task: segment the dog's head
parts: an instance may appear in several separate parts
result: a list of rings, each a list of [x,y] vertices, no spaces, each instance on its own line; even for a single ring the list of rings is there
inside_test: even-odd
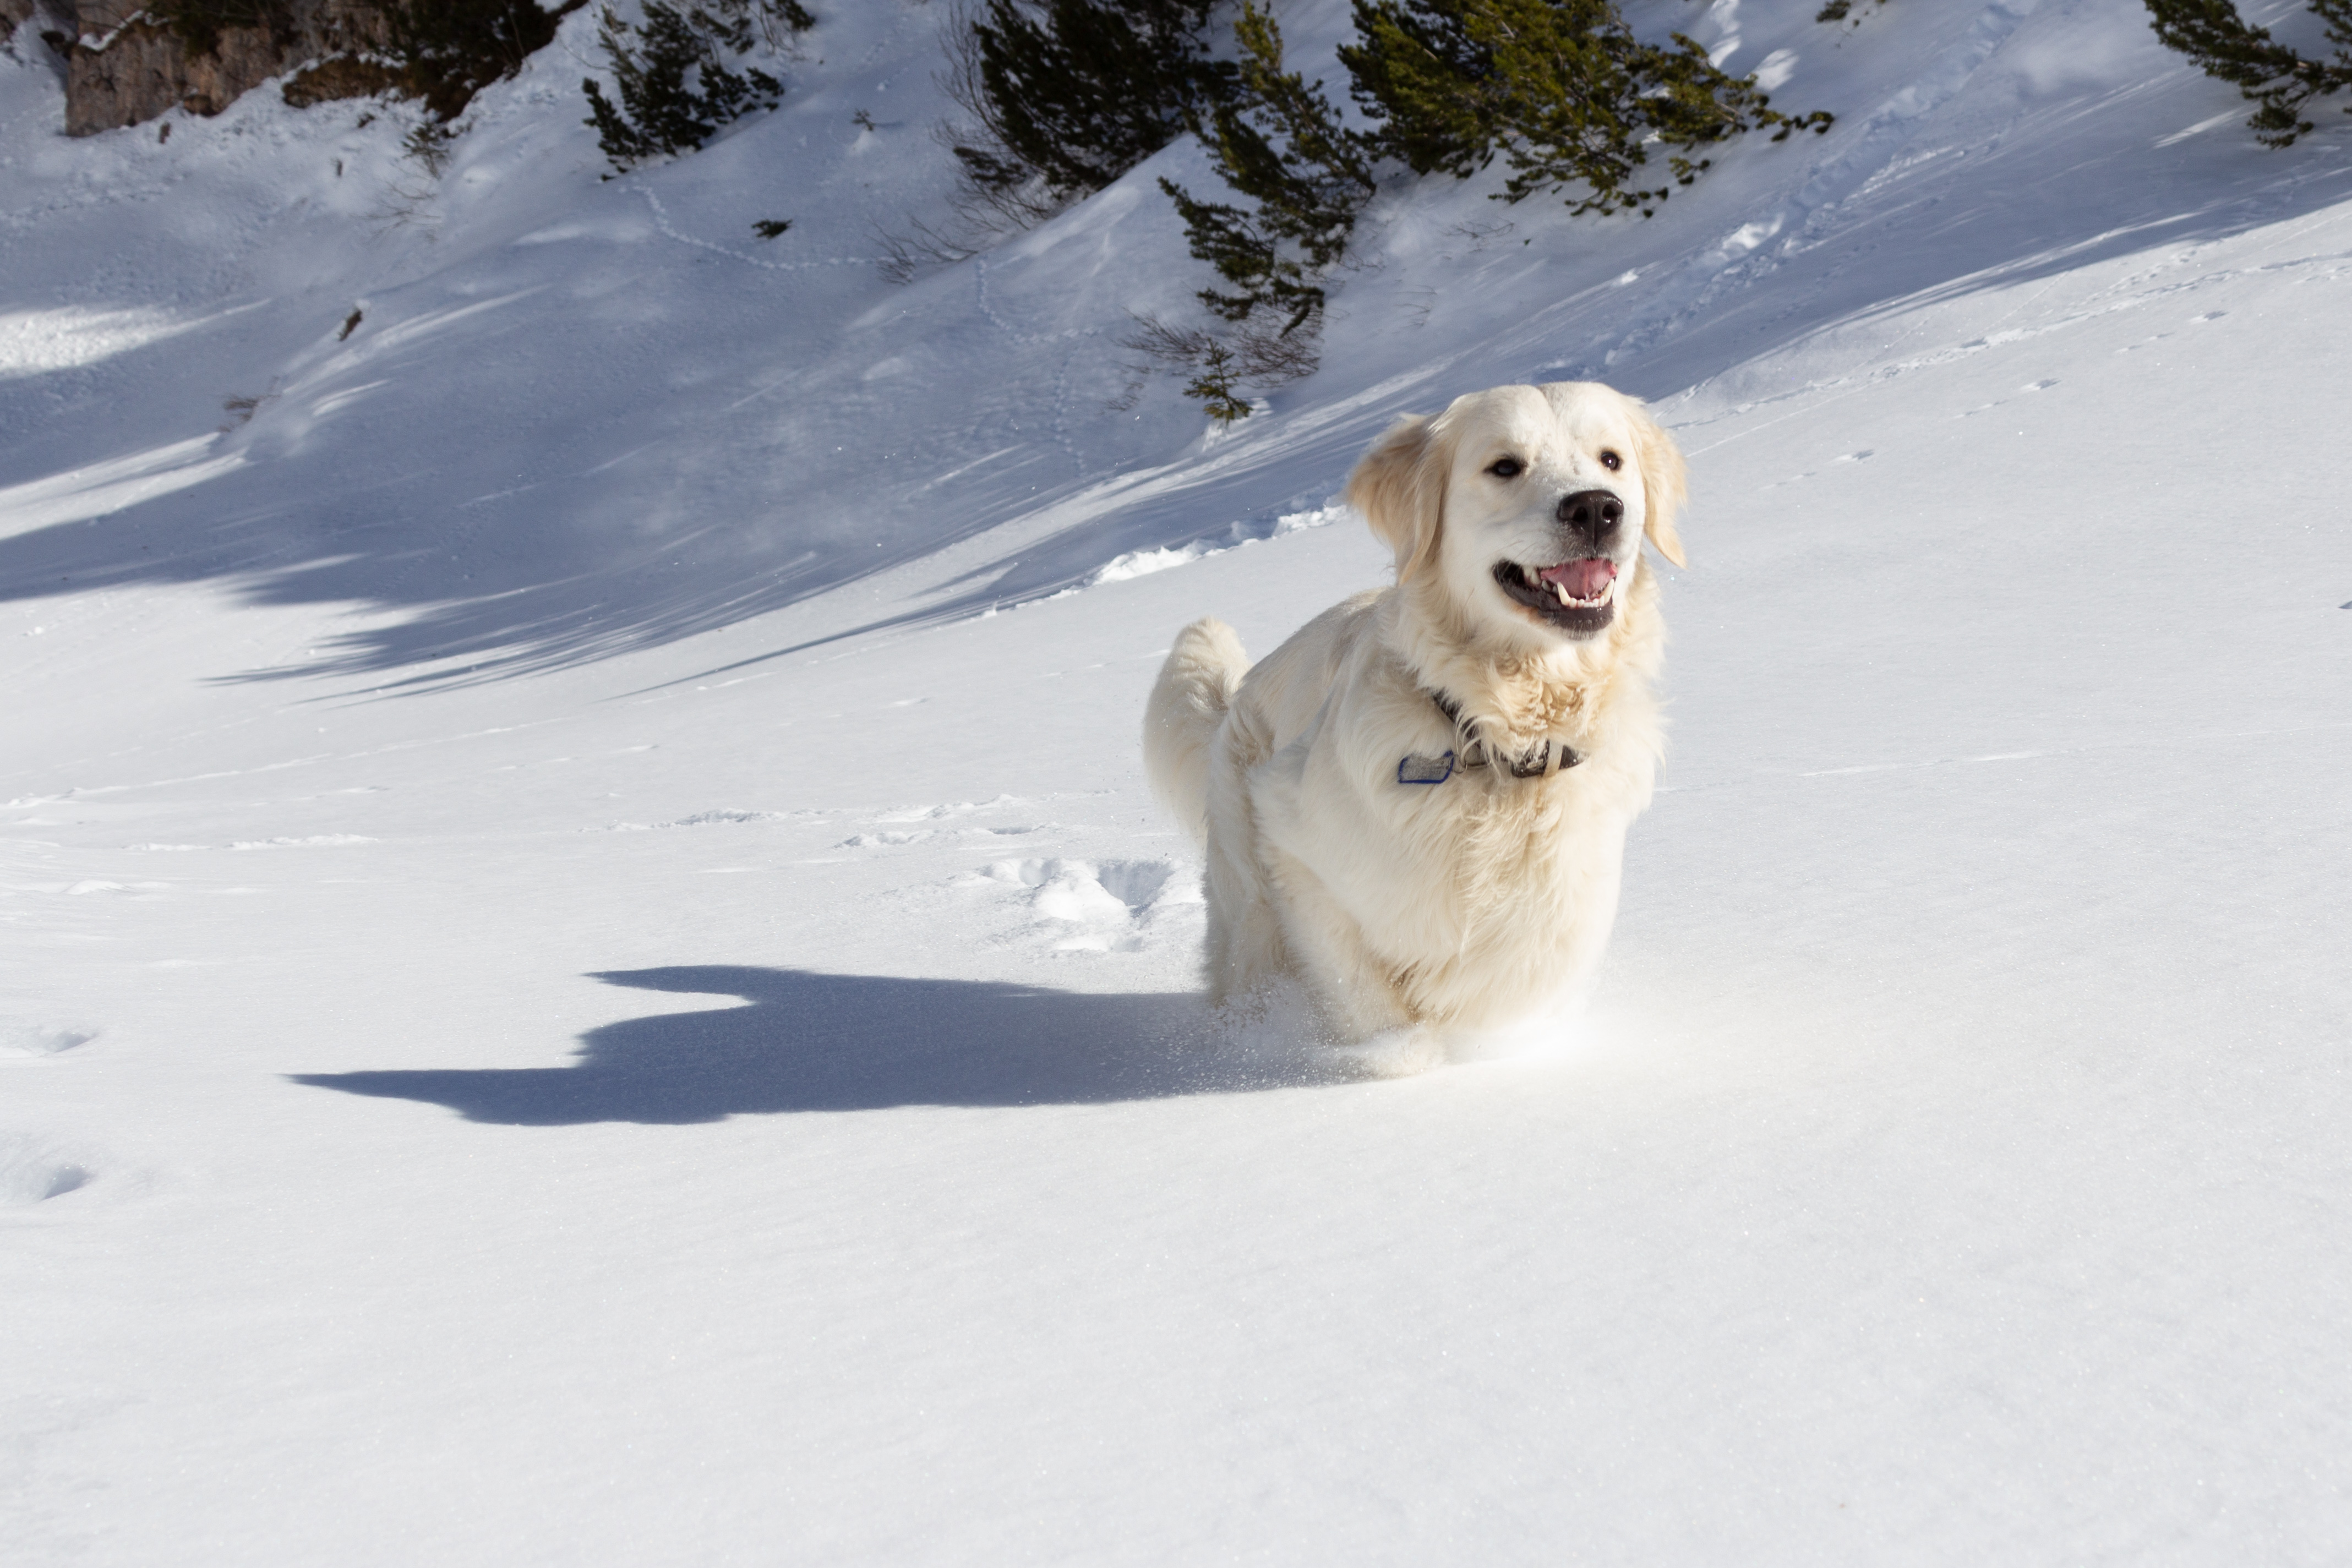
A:
[[[1609,630],[1638,570],[1643,536],[1675,566],[1685,562],[1674,520],[1685,497],[1684,463],[1671,438],[1639,402],[1598,382],[1502,387],[1463,396],[1434,418],[1414,416],[1400,421],[1380,438],[1350,476],[1347,497],[1395,553],[1399,583],[1440,592],[1473,632],[1528,652],[1591,639]]]

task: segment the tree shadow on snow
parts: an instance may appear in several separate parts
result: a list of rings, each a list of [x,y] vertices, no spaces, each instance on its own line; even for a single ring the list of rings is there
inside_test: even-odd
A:
[[[446,1105],[475,1122],[513,1125],[562,1125],[603,1122],[688,1124],[750,1113],[869,1110],[910,1105],[990,1107],[1111,1103],[1337,1081],[1341,1073],[1296,1054],[1282,1061],[1219,1045],[1199,997],[1187,993],[1088,995],[1013,984],[843,975],[752,967],[687,966],[596,974],[609,983],[660,991],[738,996],[748,1005],[633,1019],[588,1030],[573,1064],[541,1068],[383,1071],[291,1075],[303,1085]]]

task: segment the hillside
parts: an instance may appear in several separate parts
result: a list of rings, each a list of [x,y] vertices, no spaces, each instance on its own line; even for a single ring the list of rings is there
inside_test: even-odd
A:
[[[402,155],[408,110],[247,94],[221,114],[65,138],[57,72],[25,39],[0,65],[0,1523],[14,1562],[2331,1562],[2352,1521],[2330,1455],[2352,1407],[2336,1317],[2347,1195],[2352,594],[2341,371],[2352,348],[2352,131],[2262,150],[2236,94],[2163,51],[2124,0],[1897,0],[1835,30],[1804,0],[1649,0],[1626,10],[1839,117],[1828,136],[1739,141],[1646,222],[1490,201],[1498,181],[1391,183],[1334,289],[1322,369],[1224,430],[1120,345],[1135,312],[1180,312],[1206,280],[1155,180],[1213,181],[1188,139],[1041,227],[891,282],[885,239],[947,209],[939,0],[833,1],[783,71],[785,101],[689,157],[607,180],[578,84],[597,61],[591,15],[479,99],[437,179]],[[1134,741],[1145,688],[1174,628],[1213,611],[1261,652],[1387,564],[1334,493],[1373,431],[1480,385],[1593,376],[1653,399],[1691,457],[1690,567],[1666,581],[1674,747],[1657,806],[1635,827],[1617,937],[1591,1015],[1550,1049],[1390,1082],[1349,1082],[1282,1030],[1222,1029],[1191,997],[1198,871],[1144,790]],[[1295,58],[1336,84],[1346,5],[1284,0]]]

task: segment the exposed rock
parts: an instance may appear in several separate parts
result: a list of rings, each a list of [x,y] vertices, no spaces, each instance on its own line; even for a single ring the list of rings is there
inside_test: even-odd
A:
[[[321,102],[404,91],[405,84],[402,72],[378,60],[348,54],[336,54],[304,68],[286,80],[280,91],[285,102],[299,110]]]
[[[256,5],[184,5],[160,15],[122,0],[78,0],[79,37],[68,48],[66,131],[78,137],[147,120],[178,107],[201,115],[216,114],[247,89],[312,60],[381,46],[385,37],[383,14],[369,0],[275,0]],[[37,0],[0,0],[0,5],[30,5]],[[318,92],[309,101],[346,93]]]

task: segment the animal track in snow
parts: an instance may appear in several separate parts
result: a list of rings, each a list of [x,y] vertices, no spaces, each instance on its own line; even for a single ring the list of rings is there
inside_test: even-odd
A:
[[[2020,387],[2015,395],[2028,395],[2048,390],[2061,384],[2056,378],[2045,378]],[[1963,411],[1958,417],[1968,418],[2004,407],[2011,399],[2004,398]]]
[[[0,1207],[27,1206],[62,1196],[88,1185],[95,1174],[86,1165],[59,1155],[50,1145],[23,1134],[0,1134]]]
[[[856,834],[833,847],[847,849],[883,849],[902,847],[936,840],[966,840],[1018,837],[1042,831],[1050,824],[1019,823],[994,826],[974,823],[949,826],[955,820],[1025,806],[1029,803],[1007,793],[987,800],[905,806],[875,812],[868,819],[873,830]]]
[[[247,851],[301,847],[331,847],[372,843],[378,841],[364,836],[350,834],[320,834],[297,837],[278,837],[266,840],[233,841],[228,847],[234,851]]]
[[[896,809],[876,814],[872,820],[878,824],[897,824],[935,821],[1022,805],[1020,799],[1008,794],[1002,794],[987,801],[914,806]]]
[[[77,1190],[91,1180],[92,1173],[79,1165],[63,1163],[52,1165],[28,1165],[0,1167],[0,1205],[20,1205],[36,1203]]]
[[[960,839],[1016,837],[1044,831],[1045,824],[999,827],[980,827],[951,830],[916,829],[907,830],[888,830],[855,835],[834,847],[865,849],[899,847],[927,841],[945,836]]]
[[[887,831],[872,833],[861,833],[841,841],[836,847],[856,848],[897,847],[929,841],[938,835],[933,830],[914,830],[910,831]]]
[[[697,812],[678,819],[653,823],[615,821],[605,824],[603,831],[619,832],[652,831],[674,829],[806,820],[821,817],[826,813],[806,810],[795,811],[750,810],[739,809],[719,809]]]
[[[95,1029],[64,1025],[25,1018],[0,1018],[0,1054],[40,1057],[58,1055],[97,1039],[99,1031]]]

